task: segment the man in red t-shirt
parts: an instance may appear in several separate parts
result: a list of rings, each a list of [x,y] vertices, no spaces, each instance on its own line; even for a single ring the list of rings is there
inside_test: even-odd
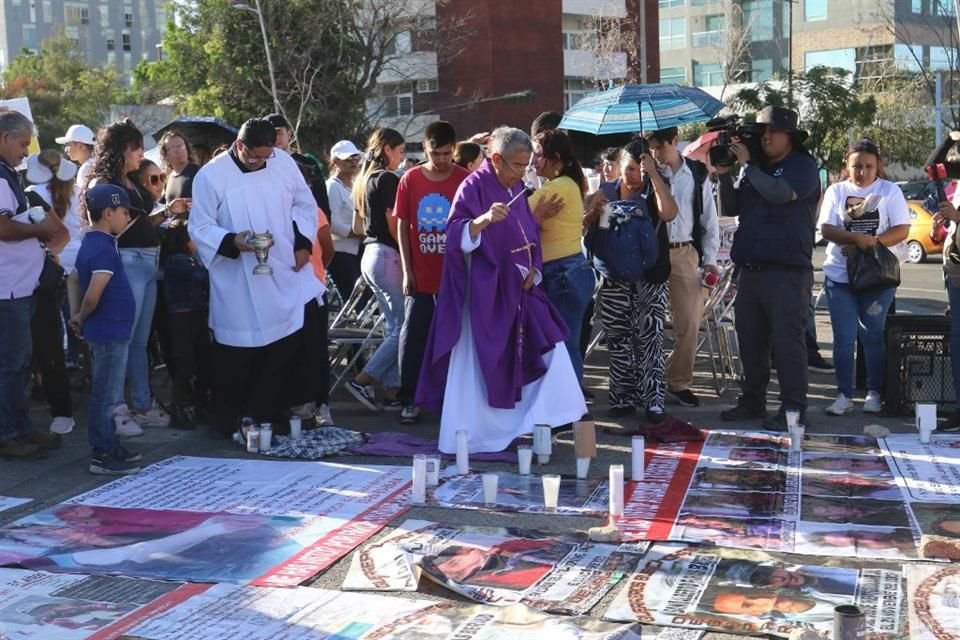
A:
[[[467,171],[452,162],[456,136],[453,127],[448,122],[436,121],[426,128],[424,144],[427,161],[406,171],[399,183],[393,215],[397,218],[397,237],[404,275],[405,315],[400,337],[399,351],[401,386],[398,396],[403,405],[400,418],[401,424],[415,424],[420,410],[413,403],[430,327],[440,286],[446,240],[446,224],[452,201],[460,184],[469,175]]]

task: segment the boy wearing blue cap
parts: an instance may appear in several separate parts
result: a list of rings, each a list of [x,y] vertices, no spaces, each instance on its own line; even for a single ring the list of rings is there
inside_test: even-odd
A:
[[[92,380],[88,411],[88,435],[92,453],[89,469],[91,473],[105,475],[124,475],[138,472],[141,455],[130,451],[119,445],[113,414],[114,409],[123,402],[124,381],[128,348],[134,321],[135,301],[117,247],[117,237],[129,224],[132,207],[126,190],[112,184],[99,184],[86,192],[85,203],[92,226],[83,239],[76,261],[76,268],[84,295],[80,309],[70,320],[71,328],[87,340],[92,357]],[[142,429],[131,424],[127,428],[136,428],[138,433],[120,433],[126,436],[142,435]]]

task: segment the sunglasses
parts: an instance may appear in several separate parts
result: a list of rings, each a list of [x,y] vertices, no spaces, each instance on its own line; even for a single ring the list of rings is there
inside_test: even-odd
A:
[[[152,185],[156,185],[163,184],[166,178],[166,174],[153,174],[148,176],[149,182]]]

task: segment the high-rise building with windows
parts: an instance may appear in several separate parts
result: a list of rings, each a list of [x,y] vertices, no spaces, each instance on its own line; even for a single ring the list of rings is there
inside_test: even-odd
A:
[[[61,28],[83,54],[90,65],[114,66],[126,76],[142,59],[155,59],[160,53],[159,49],[167,20],[167,0],[0,0],[0,71],[22,50],[39,51],[40,43]]]
[[[880,3],[875,0],[657,0],[659,16],[660,77],[664,81],[712,88],[726,84],[765,81],[788,72],[806,70],[818,65],[846,68],[856,80],[875,77],[897,67],[909,69],[957,69],[957,26],[954,0],[892,0]]]

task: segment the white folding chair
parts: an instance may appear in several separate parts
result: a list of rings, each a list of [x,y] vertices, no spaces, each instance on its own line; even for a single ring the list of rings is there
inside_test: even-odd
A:
[[[355,285],[351,295],[331,322],[328,332],[328,340],[331,346],[329,353],[331,393],[344,382],[348,375],[352,374],[356,365],[364,355],[375,350],[383,341],[383,331],[384,317],[379,312],[376,296],[368,293],[368,285],[361,277]]]

